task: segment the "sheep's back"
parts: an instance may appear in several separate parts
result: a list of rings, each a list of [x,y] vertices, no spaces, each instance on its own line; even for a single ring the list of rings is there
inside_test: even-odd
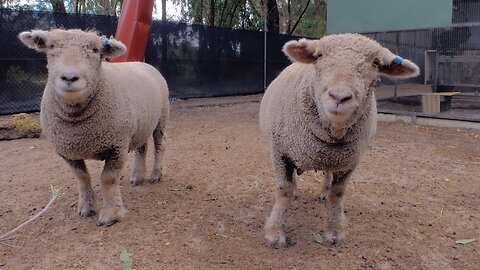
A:
[[[161,74],[153,66],[140,62],[126,62],[124,63],[104,63],[104,72],[110,83],[115,91],[115,95],[120,99],[124,99],[123,103],[125,104],[126,108],[121,114],[132,119],[133,130],[132,131],[132,141],[129,149],[132,150],[139,147],[148,137],[152,135],[153,131],[157,126],[159,122],[165,123],[168,118],[169,108],[167,83]]]

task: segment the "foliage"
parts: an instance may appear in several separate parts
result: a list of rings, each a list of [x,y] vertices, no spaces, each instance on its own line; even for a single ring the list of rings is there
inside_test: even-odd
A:
[[[115,16],[119,15],[123,4],[123,0],[26,0],[0,0],[0,7],[13,9],[24,10],[52,11],[59,12],[89,14],[108,15]]]
[[[132,253],[130,253],[126,250],[123,250],[120,255],[120,260],[123,264],[124,268],[124,270],[131,270],[132,268]]]
[[[264,30],[265,15],[267,11],[267,26],[270,31],[309,37],[320,37],[324,35],[326,27],[326,16],[327,0],[167,0],[156,0],[154,9],[164,1],[169,3],[166,5],[179,7],[181,20],[190,23],[230,28],[253,30]],[[5,8],[26,9],[87,14],[99,14],[115,16],[119,16],[124,0],[7,0],[0,0],[0,5]],[[171,17],[167,8],[166,18]]]

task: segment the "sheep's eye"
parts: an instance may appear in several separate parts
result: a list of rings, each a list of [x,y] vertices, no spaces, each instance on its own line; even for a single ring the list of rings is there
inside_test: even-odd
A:
[[[98,48],[94,48],[91,50],[95,53],[99,52],[99,49]]]
[[[322,53],[317,53],[316,56],[317,59],[321,58],[323,55]]]
[[[50,45],[49,48],[52,49],[54,48],[54,45]]]
[[[375,58],[373,62],[373,66],[376,67],[378,67],[380,64],[380,60],[377,58]]]

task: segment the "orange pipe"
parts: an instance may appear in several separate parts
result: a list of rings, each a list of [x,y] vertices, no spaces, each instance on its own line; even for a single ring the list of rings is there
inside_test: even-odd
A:
[[[154,0],[124,0],[124,1],[120,17],[117,27],[115,38],[123,42],[127,47],[127,53],[111,59],[111,62],[142,61],[144,61],[145,53],[149,36],[152,20],[152,15]]]

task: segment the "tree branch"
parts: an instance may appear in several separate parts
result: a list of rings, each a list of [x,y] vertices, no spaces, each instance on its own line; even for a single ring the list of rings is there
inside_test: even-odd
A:
[[[50,206],[54,203],[56,199],[61,193],[60,194],[60,189],[54,189],[52,186],[51,189],[52,193],[51,198],[47,205],[38,213],[31,218],[21,224],[12,230],[0,236],[0,242],[8,240],[12,238],[11,236],[20,230],[24,227],[32,222],[39,217],[45,213]]]
[[[309,6],[310,2],[310,0],[307,0],[307,3],[305,7],[295,24],[292,29],[289,33],[289,35],[293,35],[292,34],[295,30],[298,24],[301,20],[303,16],[307,10]]]

